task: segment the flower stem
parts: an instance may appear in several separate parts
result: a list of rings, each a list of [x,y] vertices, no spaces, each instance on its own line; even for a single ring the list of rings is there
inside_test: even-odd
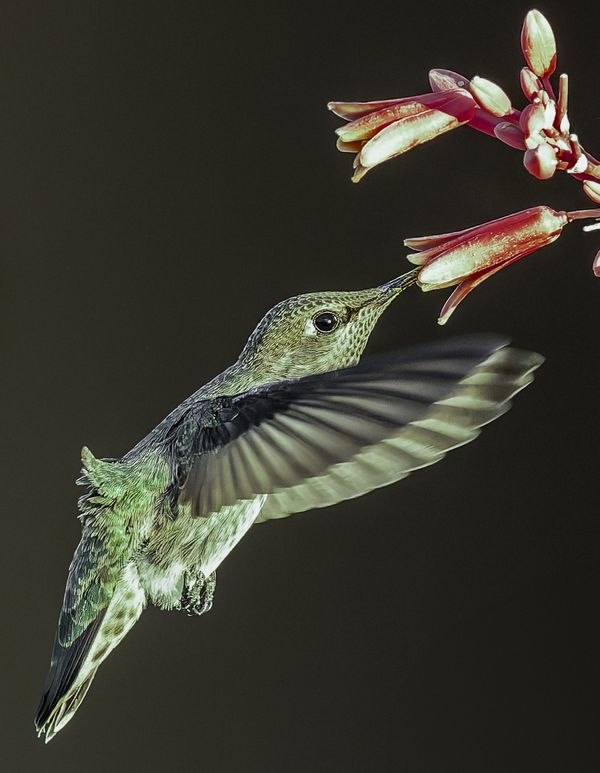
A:
[[[600,208],[596,208],[594,209],[577,210],[566,212],[568,222],[572,222],[576,220],[589,219],[600,220]]]

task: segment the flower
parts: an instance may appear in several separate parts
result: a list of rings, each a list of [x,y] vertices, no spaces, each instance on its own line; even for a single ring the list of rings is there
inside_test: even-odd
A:
[[[358,182],[372,168],[469,121],[476,110],[476,104],[471,94],[459,87],[439,93],[432,93],[405,98],[364,103],[348,102],[329,102],[327,108],[349,123],[335,130],[338,136],[337,148],[342,151],[355,153],[353,182]]]
[[[422,267],[417,275],[417,282],[423,291],[438,290],[449,286],[458,285],[443,307],[438,320],[439,324],[445,324],[458,305],[475,287],[501,269],[556,240],[567,223],[584,218],[600,219],[600,209],[568,212],[557,212],[546,206],[537,206],[457,232],[424,237],[406,239],[403,244],[417,251],[407,256],[412,263]]]

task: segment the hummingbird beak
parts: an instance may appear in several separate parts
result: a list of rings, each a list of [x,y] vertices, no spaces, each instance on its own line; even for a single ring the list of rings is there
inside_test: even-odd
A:
[[[379,292],[378,296],[374,302],[377,305],[387,306],[402,292],[407,288],[416,283],[418,274],[421,267],[416,268],[376,288]]]
[[[357,298],[356,305],[351,304],[355,311],[368,307],[375,307],[382,311],[389,306],[396,297],[407,288],[416,283],[418,274],[421,269],[420,265],[419,267],[383,284],[367,290],[356,292]]]
[[[421,267],[416,268],[378,287],[387,295],[392,294],[395,296],[406,289],[408,287],[416,283],[418,274]]]

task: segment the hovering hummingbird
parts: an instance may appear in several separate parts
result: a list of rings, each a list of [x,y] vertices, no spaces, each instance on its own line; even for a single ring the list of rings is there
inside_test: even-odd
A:
[[[80,705],[100,665],[133,626],[147,604],[199,615],[211,608],[217,568],[254,523],[334,504],[402,479],[412,471],[440,460],[448,450],[475,439],[481,427],[508,410],[510,398],[532,381],[532,373],[544,360],[540,355],[506,347],[506,339],[484,335],[448,340],[358,362],[381,312],[415,279],[414,271],[381,286],[363,291],[310,293],[285,300],[269,311],[254,330],[236,362],[182,403],[121,459],[96,459],[86,447],[82,450],[83,476],[77,481],[88,489],[79,501],[82,536],[71,563],[48,675],[35,722],[38,733],[48,741],[68,723]]]

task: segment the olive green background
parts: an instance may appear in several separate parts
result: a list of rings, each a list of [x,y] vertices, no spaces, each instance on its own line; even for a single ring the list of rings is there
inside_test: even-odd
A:
[[[34,737],[32,720],[48,661],[68,565],[79,534],[76,505],[80,447],[85,443],[100,457],[123,454],[176,404],[232,361],[263,312],[284,297],[309,290],[363,288],[406,271],[402,238],[462,228],[536,204],[575,209],[590,205],[567,176],[540,184],[523,171],[519,153],[465,128],[375,170],[357,187],[350,183],[351,157],[336,152],[327,100],[403,96],[427,91],[427,69],[438,66],[494,78],[519,104],[519,32],[527,3],[404,4],[398,1],[365,3],[101,2],[5,3],[0,10],[2,204],[3,471],[2,760],[6,771],[195,771],[275,773],[393,771],[417,773],[600,770],[598,732],[600,535],[597,504],[600,284],[590,271],[600,238],[571,225],[559,242],[492,279],[469,298],[443,330],[434,321],[447,293],[408,292],[382,317],[369,348],[374,352],[461,332],[499,331],[548,357],[534,386],[518,397],[512,412],[442,463],[365,498],[254,528],[220,568],[214,610],[199,620],[151,609],[102,668],[76,719],[47,748]],[[560,66],[572,75],[572,121],[584,144],[600,152],[597,33],[600,11],[580,3],[541,4],[558,33]]]

